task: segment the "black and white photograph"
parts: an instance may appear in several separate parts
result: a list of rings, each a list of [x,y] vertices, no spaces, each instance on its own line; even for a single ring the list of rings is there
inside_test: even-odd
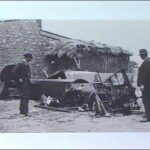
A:
[[[148,133],[150,130],[150,41],[150,12],[149,8],[150,4],[148,1],[126,1],[92,1],[25,1],[16,2],[14,1],[0,1],[1,12],[0,27],[0,124],[0,133],[20,133],[46,133],[44,134],[55,133],[61,134],[66,133],[85,133],[89,135],[93,133]],[[100,144],[94,147],[100,148]],[[92,148],[91,145],[85,148]],[[130,148],[135,148],[133,144]]]

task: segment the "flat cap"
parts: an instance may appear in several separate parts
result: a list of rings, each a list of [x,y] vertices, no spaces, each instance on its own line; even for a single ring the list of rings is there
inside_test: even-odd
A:
[[[139,51],[139,55],[146,54],[148,54],[148,51],[145,49],[140,49]]]
[[[31,53],[26,53],[22,56],[27,57],[28,57],[32,59],[33,57]]]

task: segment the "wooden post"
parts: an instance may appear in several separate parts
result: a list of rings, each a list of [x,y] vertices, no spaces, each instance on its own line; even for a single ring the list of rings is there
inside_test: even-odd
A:
[[[80,68],[80,58],[78,63],[77,60],[74,56],[74,60],[76,65],[79,70]]]

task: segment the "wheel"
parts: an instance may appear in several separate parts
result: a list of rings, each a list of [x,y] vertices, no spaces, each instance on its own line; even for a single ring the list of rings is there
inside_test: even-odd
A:
[[[3,82],[1,83],[0,92],[0,99],[4,99],[7,98],[7,97],[9,94],[7,83],[8,82]]]

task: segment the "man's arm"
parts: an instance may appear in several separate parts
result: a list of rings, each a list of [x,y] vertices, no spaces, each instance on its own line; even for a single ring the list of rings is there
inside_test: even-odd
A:
[[[18,79],[19,77],[20,72],[22,67],[22,64],[20,63],[18,64],[13,68],[11,72],[13,76],[14,79]]]
[[[145,61],[139,69],[138,74],[137,86],[140,87],[141,90],[144,90],[144,86],[148,83],[146,82],[150,82],[147,80],[149,80],[150,70],[150,58],[149,60]]]
[[[137,85],[139,88],[142,84],[143,86],[143,76],[142,67],[140,67],[138,71],[137,81]]]

